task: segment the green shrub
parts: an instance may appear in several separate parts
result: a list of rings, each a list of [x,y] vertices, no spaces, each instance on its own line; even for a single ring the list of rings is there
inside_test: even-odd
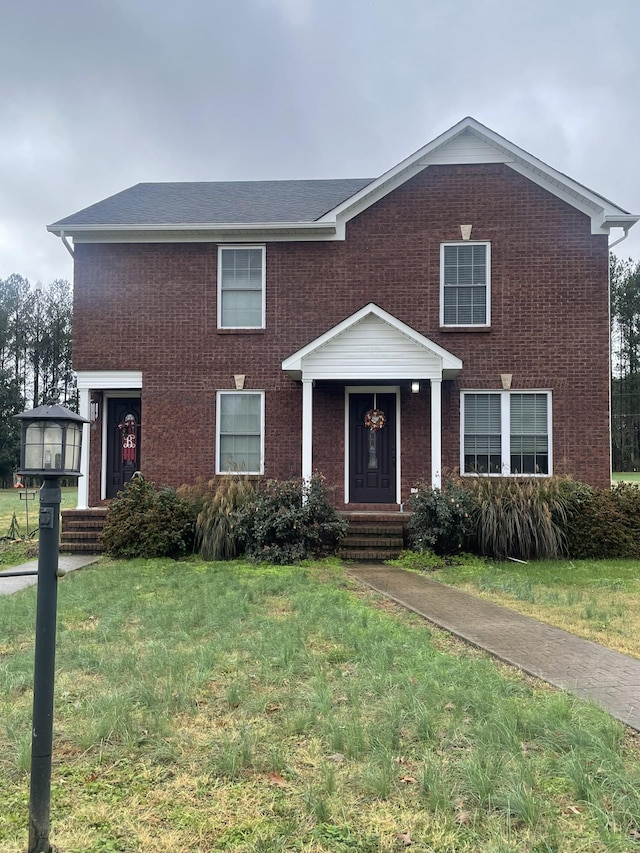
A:
[[[432,551],[439,555],[447,555],[461,551],[467,537],[472,529],[473,497],[465,486],[455,480],[446,480],[441,489],[422,485],[411,501],[411,518],[408,525],[409,538],[414,549],[420,552]]]
[[[640,490],[634,484],[620,484],[611,489],[590,489],[587,499],[583,501],[579,511],[572,517],[568,529],[568,550],[571,557],[576,559],[631,558],[640,558]]]
[[[153,483],[137,477],[125,485],[124,489],[110,502],[102,538],[106,552],[112,556],[128,558],[139,557],[180,557],[191,551],[193,546],[195,525],[195,515],[193,507],[169,488],[157,489]]]
[[[254,497],[237,511],[237,536],[244,543],[246,555],[252,560],[277,564],[288,564],[335,552],[339,540],[346,532],[346,523],[328,500],[323,480],[320,476],[314,476],[308,484],[298,479],[283,481],[267,481]]]
[[[482,555],[498,559],[513,558],[527,560],[557,558],[567,553],[567,533],[570,520],[577,512],[589,493],[585,486],[564,478],[534,479],[523,479],[478,477],[469,479],[467,486],[474,498],[472,548]]]
[[[197,517],[196,528],[196,547],[204,560],[221,560],[232,559],[242,553],[243,544],[239,534],[237,522],[237,512],[244,504],[255,498],[255,490],[245,476],[223,476],[216,481],[210,481],[210,486],[215,486],[215,490],[202,498],[202,506]]]

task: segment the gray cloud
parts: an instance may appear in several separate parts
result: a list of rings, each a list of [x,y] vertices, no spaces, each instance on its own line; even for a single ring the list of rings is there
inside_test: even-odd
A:
[[[635,43],[640,21],[640,5],[634,0],[621,0],[606,10],[593,0],[541,0],[534,4],[520,0],[394,0],[185,0],[180,6],[148,0],[32,0],[19,4],[1,0],[0,63],[0,278],[16,270],[33,280],[71,277],[71,260],[59,242],[45,231],[46,224],[139,181],[373,176],[381,173],[466,115],[471,115],[551,165],[631,211],[640,213],[640,172],[638,164],[640,58]],[[640,258],[640,224],[619,249],[620,255]]]

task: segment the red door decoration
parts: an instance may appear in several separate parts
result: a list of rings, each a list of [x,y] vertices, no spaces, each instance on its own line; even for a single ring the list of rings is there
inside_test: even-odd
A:
[[[133,414],[129,413],[125,417],[122,423],[118,424],[118,428],[120,429],[122,438],[122,459],[123,463],[135,463],[136,457],[138,424]]]

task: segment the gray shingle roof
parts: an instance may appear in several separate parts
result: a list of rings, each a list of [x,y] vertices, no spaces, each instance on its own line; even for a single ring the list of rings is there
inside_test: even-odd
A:
[[[227,182],[140,183],[54,223],[51,227],[68,227],[80,225],[149,225],[313,222],[370,183],[372,179],[336,179],[332,180],[306,180]]]

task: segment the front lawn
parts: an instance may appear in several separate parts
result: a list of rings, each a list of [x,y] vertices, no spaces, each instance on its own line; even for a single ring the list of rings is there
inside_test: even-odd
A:
[[[462,588],[472,593],[619,651],[640,658],[640,610],[637,605],[640,593],[640,563],[636,560],[571,560],[494,563],[477,559],[460,566],[453,566],[435,571],[432,578]]]
[[[66,576],[60,586],[58,664],[52,802],[52,842],[64,853],[154,853],[158,851],[300,851],[338,853],[410,850],[443,853],[527,851],[630,851],[640,834],[640,754],[624,728],[604,713],[487,658],[354,584],[336,566],[258,568],[242,563],[141,561],[103,563]],[[35,592],[29,589],[0,601],[0,852],[16,853],[26,847]]]

